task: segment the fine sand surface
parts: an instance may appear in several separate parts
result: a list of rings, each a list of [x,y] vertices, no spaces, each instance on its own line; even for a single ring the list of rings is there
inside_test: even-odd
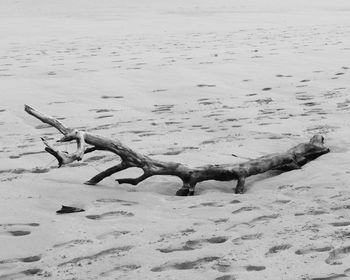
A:
[[[153,279],[209,280],[256,279],[350,279],[350,40],[350,1],[328,0],[297,1],[159,0],[139,1],[105,0],[0,0],[0,279]],[[119,185],[111,176],[95,187],[82,184],[100,171],[115,164],[119,160],[110,153],[96,152],[85,156],[84,161],[58,169],[53,157],[44,152],[40,135],[56,141],[61,135],[22,111],[25,103],[58,118],[69,126],[120,139],[128,146],[159,159],[182,162],[194,166],[212,163],[238,162],[276,152],[282,152],[320,132],[332,151],[300,169],[276,176],[265,174],[249,178],[245,195],[235,195],[232,190],[235,182],[206,182],[198,185],[194,197],[175,197],[175,192],[181,185],[177,178],[153,177],[137,186]],[[62,204],[83,208],[85,212],[63,215],[55,214]],[[136,176],[139,170],[131,170],[117,176]],[[73,151],[74,145],[63,144],[60,149]]]

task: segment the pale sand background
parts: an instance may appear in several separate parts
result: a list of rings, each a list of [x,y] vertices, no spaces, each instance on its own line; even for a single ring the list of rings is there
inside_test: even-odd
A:
[[[0,0],[0,142],[0,214],[0,279],[129,279],[350,279],[350,154],[349,149],[350,69],[350,1],[220,1],[170,1],[166,0],[134,1]],[[96,187],[81,184],[104,168],[115,164],[113,155],[101,152],[86,156],[82,164],[56,170],[52,157],[45,153],[39,137],[43,135],[57,139],[59,135],[22,111],[25,102],[46,113],[60,117],[68,125],[119,139],[141,152],[160,158],[196,165],[240,161],[232,153],[244,157],[256,157],[274,152],[282,152],[298,143],[306,141],[315,133],[322,133],[332,152],[298,170],[276,176],[258,176],[248,180],[246,195],[235,195],[231,190],[235,183],[206,182],[198,186],[194,197],[174,197],[180,182],[170,177],[154,177],[136,187],[118,184],[111,177]],[[62,204],[83,207],[87,212],[60,216],[55,214]]]

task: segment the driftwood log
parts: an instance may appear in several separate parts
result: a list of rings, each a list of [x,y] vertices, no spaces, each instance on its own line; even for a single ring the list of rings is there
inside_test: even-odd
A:
[[[25,111],[43,122],[50,125],[60,131],[65,136],[57,142],[67,142],[76,140],[77,144],[77,151],[73,153],[62,152],[50,145],[46,140],[42,138],[46,151],[53,155],[58,161],[59,167],[73,162],[82,160],[84,154],[98,150],[109,151],[119,156],[120,162],[116,165],[96,175],[84,184],[95,185],[105,178],[115,173],[132,167],[136,167],[142,169],[144,173],[140,176],[136,178],[125,178],[115,180],[120,184],[125,183],[135,185],[148,178],[155,175],[167,175],[176,176],[182,180],[183,184],[181,188],[175,194],[181,196],[193,195],[196,184],[203,181],[209,180],[226,181],[237,180],[236,193],[243,193],[244,189],[245,179],[250,176],[272,170],[288,171],[301,168],[305,164],[330,151],[323,143],[325,139],[320,135],[316,135],[312,137],[308,143],[303,143],[296,146],[283,153],[273,154],[264,156],[238,164],[226,164],[208,165],[192,168],[180,163],[160,161],[138,153],[126,146],[116,139],[111,139],[97,135],[67,127],[55,118],[46,115],[25,104]]]

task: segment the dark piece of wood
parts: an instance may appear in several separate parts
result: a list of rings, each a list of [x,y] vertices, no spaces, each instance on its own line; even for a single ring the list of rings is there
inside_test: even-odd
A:
[[[85,183],[93,186],[108,176],[131,167],[136,167],[142,169],[144,173],[140,177],[132,178],[117,179],[119,184],[125,183],[135,185],[152,176],[157,175],[169,175],[176,176],[182,180],[183,184],[181,188],[177,191],[176,195],[182,196],[193,195],[196,184],[203,181],[209,180],[226,181],[237,180],[236,193],[244,193],[245,178],[254,175],[271,170],[276,170],[287,171],[301,168],[305,164],[330,151],[324,144],[324,138],[320,135],[313,136],[308,143],[300,144],[290,149],[286,153],[281,153],[268,155],[237,164],[226,164],[208,165],[192,168],[180,163],[160,161],[138,153],[123,144],[118,140],[114,140],[104,137],[86,132],[77,130],[67,127],[56,119],[43,114],[28,105],[25,105],[25,111],[41,121],[54,127],[65,136],[59,142],[65,142],[75,140],[77,141],[77,151],[70,154],[59,151],[53,147],[44,139],[42,139],[46,146],[45,150],[56,157],[60,166],[83,159],[83,154],[97,150],[102,150],[111,152],[119,156],[121,161],[120,163],[98,174]],[[86,149],[85,144],[92,145]]]
[[[62,205],[61,209],[56,211],[57,214],[64,214],[73,213],[82,212],[86,211],[84,209],[75,207]]]

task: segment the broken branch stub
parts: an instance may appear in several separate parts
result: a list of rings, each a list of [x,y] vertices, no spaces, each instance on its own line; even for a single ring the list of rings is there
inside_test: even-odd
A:
[[[119,184],[125,183],[135,185],[154,175],[167,175],[176,176],[182,180],[183,185],[175,194],[182,196],[193,195],[196,184],[203,181],[209,180],[226,181],[237,180],[236,193],[243,193],[244,190],[245,178],[254,175],[271,170],[287,171],[301,168],[304,165],[320,156],[329,152],[328,148],[324,146],[324,138],[320,135],[316,135],[312,137],[308,143],[303,143],[296,146],[283,153],[268,155],[237,164],[226,164],[208,165],[192,168],[180,163],[160,161],[138,153],[123,144],[118,140],[114,140],[90,133],[77,130],[67,127],[56,119],[42,113],[25,104],[25,111],[36,118],[45,123],[50,125],[58,130],[63,134],[63,138],[58,141],[63,142],[77,140],[77,152],[71,153],[62,152],[52,147],[45,139],[41,138],[46,146],[45,150],[54,156],[58,160],[59,166],[65,165],[82,159],[84,154],[98,150],[109,151],[119,156],[121,162],[114,166],[96,175],[85,183],[89,185],[95,185],[105,178],[120,171],[133,167],[141,168],[144,173],[140,176],[136,178],[129,178],[117,179]],[[92,146],[86,148],[85,143]]]

